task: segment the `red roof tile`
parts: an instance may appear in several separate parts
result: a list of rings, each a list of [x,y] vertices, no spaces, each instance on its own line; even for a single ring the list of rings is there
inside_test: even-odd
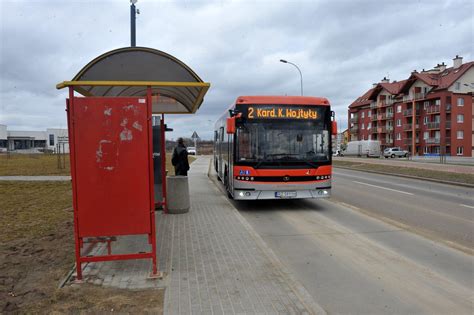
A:
[[[374,89],[374,87],[366,92],[361,96],[357,98],[354,102],[349,105],[349,108],[353,108],[361,106],[370,104],[371,103],[371,99],[370,101],[369,97],[372,93]]]

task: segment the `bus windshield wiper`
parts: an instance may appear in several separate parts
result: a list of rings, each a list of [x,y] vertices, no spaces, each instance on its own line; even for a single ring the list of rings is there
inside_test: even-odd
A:
[[[308,164],[310,166],[314,168],[317,168],[319,166],[309,161],[302,161]]]
[[[258,169],[262,164],[262,163],[266,161],[262,160],[260,160],[254,167],[254,169]]]

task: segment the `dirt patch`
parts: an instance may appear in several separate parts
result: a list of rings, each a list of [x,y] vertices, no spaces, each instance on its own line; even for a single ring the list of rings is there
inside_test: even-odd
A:
[[[111,312],[132,313],[162,313],[163,290],[146,290],[134,291],[100,287],[84,284],[58,289],[59,282],[73,266],[74,254],[72,198],[70,183],[58,182],[0,182],[0,313],[49,313],[53,312],[68,313],[88,312],[95,313]]]

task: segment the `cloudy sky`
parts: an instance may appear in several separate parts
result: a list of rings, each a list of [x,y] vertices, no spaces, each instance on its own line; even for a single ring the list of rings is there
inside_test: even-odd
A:
[[[167,137],[190,136],[194,130],[203,138],[211,138],[213,121],[240,95],[298,95],[300,91],[300,76],[292,65],[280,63],[279,59],[286,59],[298,65],[303,73],[305,95],[323,96],[329,99],[343,128],[347,126],[347,105],[386,75],[392,80],[403,80],[414,70],[428,69],[443,61],[450,66],[456,54],[463,56],[465,62],[474,60],[474,2],[470,0],[447,1],[427,0],[378,1],[334,0],[330,1],[276,0],[211,1],[189,0],[184,1],[138,0],[137,7],[141,10],[137,22],[137,46],[147,46],[172,54],[187,64],[205,81],[212,85],[197,115],[183,116],[169,116],[168,123],[175,131]],[[129,0],[60,1],[44,0],[39,1],[0,0],[0,124],[6,124],[10,130],[43,130],[48,127],[66,127],[65,106],[66,90],[55,90],[56,83],[70,79],[86,64],[95,57],[109,50],[130,45],[129,16]]]

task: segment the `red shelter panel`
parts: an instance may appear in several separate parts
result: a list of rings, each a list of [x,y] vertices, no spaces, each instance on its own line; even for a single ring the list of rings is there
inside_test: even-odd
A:
[[[150,188],[149,151],[151,133],[146,102],[146,98],[110,98],[89,97],[85,98],[74,98],[73,106],[69,109],[69,122],[73,125],[74,131],[73,145],[75,174],[74,178],[76,190],[77,231],[80,238],[85,237],[140,234],[150,234],[152,229],[150,219],[150,204],[153,204]]]

